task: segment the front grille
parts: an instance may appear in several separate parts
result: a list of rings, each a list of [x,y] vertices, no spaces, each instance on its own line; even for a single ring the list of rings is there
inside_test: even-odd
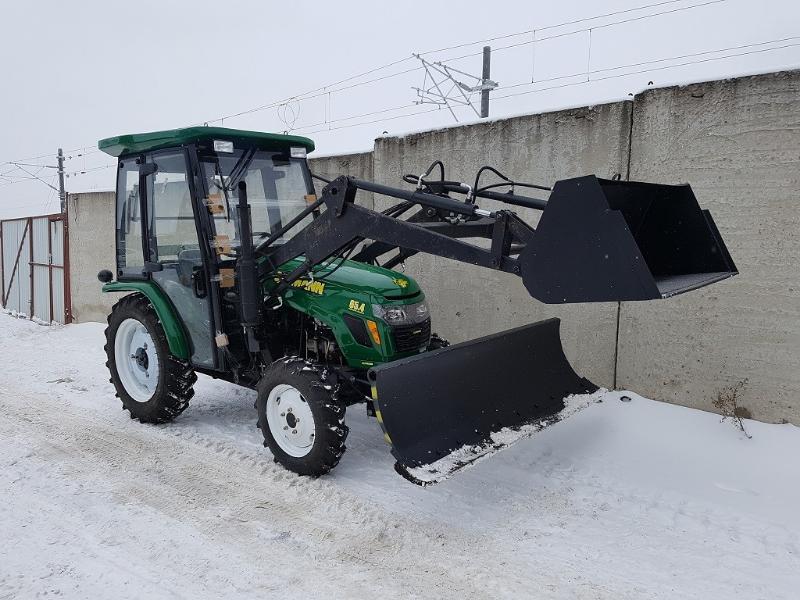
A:
[[[405,352],[419,349],[427,346],[429,342],[431,334],[431,321],[429,317],[423,322],[411,325],[396,326],[392,328],[395,348],[396,352]]]

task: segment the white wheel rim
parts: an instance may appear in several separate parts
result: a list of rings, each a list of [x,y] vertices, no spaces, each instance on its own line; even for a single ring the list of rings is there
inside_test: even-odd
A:
[[[290,456],[299,458],[307,455],[313,447],[315,435],[315,425],[312,411],[302,394],[293,386],[286,384],[281,384],[274,387],[269,394],[266,406],[266,415],[268,426],[273,437],[280,448]]]
[[[160,367],[156,348],[152,338],[144,325],[138,320],[131,318],[122,322],[116,332],[114,343],[116,368],[121,383],[131,398],[138,402],[147,402],[153,397],[158,384]]]

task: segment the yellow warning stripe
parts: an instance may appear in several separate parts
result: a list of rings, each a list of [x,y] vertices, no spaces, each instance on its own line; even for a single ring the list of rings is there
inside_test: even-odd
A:
[[[376,406],[375,411],[375,415],[378,422],[381,425],[382,429],[384,424],[381,411]],[[371,385],[371,394],[372,400],[377,401],[378,397],[377,388],[375,385]],[[390,435],[384,431],[384,439],[387,444],[392,445],[392,441]]]

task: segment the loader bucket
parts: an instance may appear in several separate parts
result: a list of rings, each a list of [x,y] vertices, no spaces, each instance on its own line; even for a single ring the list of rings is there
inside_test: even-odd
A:
[[[647,300],[665,298],[708,285],[737,274],[736,268],[708,211],[701,209],[690,187],[597,179],[594,175],[560,181],[555,185],[533,237],[520,256],[521,277],[530,294],[544,303],[558,303]]]
[[[595,385],[576,374],[565,357],[559,335],[559,319],[543,321],[382,365],[369,371],[377,417],[396,460],[395,468],[401,475],[418,484],[433,483],[507,445],[516,433],[528,427],[531,433],[559,420],[565,408],[565,398],[571,395],[591,393],[598,389]]]

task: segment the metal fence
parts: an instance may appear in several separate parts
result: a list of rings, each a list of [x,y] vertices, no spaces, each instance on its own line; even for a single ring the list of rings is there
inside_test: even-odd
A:
[[[45,322],[70,323],[71,319],[69,284],[68,236],[66,229],[67,218],[63,213],[50,215],[0,221],[0,298],[3,307],[32,319],[36,318]]]

